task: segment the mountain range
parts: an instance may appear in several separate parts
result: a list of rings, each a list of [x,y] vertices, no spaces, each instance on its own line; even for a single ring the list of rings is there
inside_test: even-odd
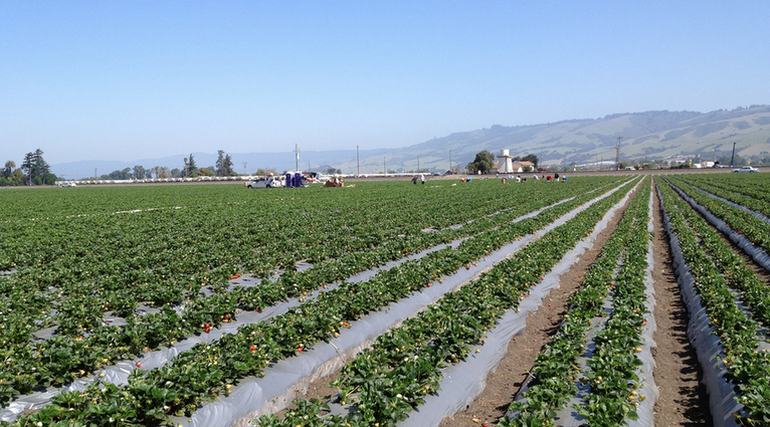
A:
[[[614,160],[616,147],[620,137],[620,156],[622,161],[663,160],[681,157],[711,159],[715,157],[729,157],[735,141],[736,155],[754,162],[770,162],[770,105],[756,105],[730,110],[718,110],[704,113],[689,111],[654,111],[612,114],[600,118],[567,120],[551,123],[514,126],[494,125],[488,128],[456,133],[401,148],[360,150],[360,173],[381,173],[384,166],[389,170],[415,170],[419,164],[422,169],[441,171],[448,169],[451,157],[452,164],[463,166],[473,159],[477,151],[488,150],[496,154],[503,148],[510,149],[512,155],[537,154],[542,164],[553,165],[591,164],[598,161]],[[70,179],[93,176],[94,168],[101,174],[139,164],[146,167],[161,166],[181,168],[185,154],[176,156],[128,161],[82,161],[51,165],[54,173]],[[300,167],[313,169],[332,166],[348,173],[356,173],[356,150],[310,151],[300,153]],[[295,167],[294,152],[278,153],[231,153],[237,172],[252,172],[258,168],[291,169]],[[198,166],[214,165],[216,153],[194,153]]]

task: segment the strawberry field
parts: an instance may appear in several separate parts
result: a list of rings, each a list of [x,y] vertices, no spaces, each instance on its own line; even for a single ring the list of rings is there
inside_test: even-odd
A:
[[[441,179],[417,186],[404,182],[362,182],[350,188],[248,190],[234,185],[186,185],[20,190],[0,191],[0,314],[0,424],[25,426],[60,425],[126,426],[163,425],[219,426],[520,425],[656,425],[659,400],[672,385],[661,377],[662,358],[682,357],[653,350],[672,331],[657,325],[659,281],[654,265],[666,264],[688,323],[685,343],[701,376],[703,399],[692,403],[716,425],[770,425],[770,198],[765,174],[694,174],[690,175],[570,177],[568,183],[537,181],[504,184],[492,179],[463,184]],[[517,340],[531,336],[540,344],[519,345]],[[652,245],[657,234],[666,244]]]

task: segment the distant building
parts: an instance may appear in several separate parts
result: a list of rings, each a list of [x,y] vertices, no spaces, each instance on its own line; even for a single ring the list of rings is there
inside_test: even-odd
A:
[[[510,149],[502,149],[500,155],[497,156],[498,161],[497,162],[497,173],[514,173],[512,158],[510,155]]]
[[[512,162],[512,172],[516,173],[520,173],[525,172],[534,171],[534,163],[529,161],[515,161],[517,162]]]
[[[534,171],[534,163],[529,161],[522,161],[518,160],[514,161],[509,149],[502,149],[500,153],[497,157],[496,166],[496,172],[508,174],[513,173],[518,173]]]

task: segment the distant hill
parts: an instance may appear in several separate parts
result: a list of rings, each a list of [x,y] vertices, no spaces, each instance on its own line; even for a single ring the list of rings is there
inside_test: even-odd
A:
[[[705,159],[711,159],[716,153],[721,157],[728,156],[735,140],[737,155],[757,161],[770,158],[770,106],[764,105],[703,113],[686,111],[656,111],[614,114],[594,119],[580,119],[541,124],[517,126],[495,125],[489,128],[456,133],[398,149],[360,150],[361,173],[382,172],[384,160],[389,170],[414,170],[419,159],[421,169],[446,170],[449,166],[450,150],[453,164],[463,166],[473,159],[476,152],[486,149],[496,154],[503,148],[510,148],[512,155],[537,154],[543,163],[555,165],[583,164],[603,160],[614,160],[617,137],[621,136],[621,160],[651,160],[700,155]],[[155,166],[182,167],[184,154],[162,158],[127,161],[86,161],[56,164],[51,166],[55,173],[71,179],[92,176],[96,167],[101,174],[139,164],[149,168]],[[301,153],[300,165],[302,169],[331,165],[347,173],[356,172],[356,154],[353,150],[311,151]],[[232,153],[236,171],[244,172],[243,162],[247,162],[247,171],[268,167],[279,170],[294,169],[294,154],[288,151],[281,153]],[[198,167],[215,164],[216,153],[194,153]]]
[[[700,155],[705,159],[712,159],[716,151],[719,156],[728,156],[732,149],[732,143],[737,141],[736,154],[745,158],[770,159],[770,106],[753,106],[731,110],[719,110],[706,113],[659,111],[614,114],[595,119],[567,120],[553,123],[519,126],[493,126],[488,128],[456,133],[385,153],[388,168],[416,169],[418,156],[422,168],[448,169],[450,149],[453,164],[467,165],[478,151],[486,149],[496,154],[503,148],[510,148],[513,155],[537,154],[543,163],[561,165],[593,163],[597,160],[614,160],[617,137],[621,137],[621,160],[651,160]],[[382,171],[383,156],[363,158],[361,169]],[[334,165],[349,172],[356,164],[348,161]]]

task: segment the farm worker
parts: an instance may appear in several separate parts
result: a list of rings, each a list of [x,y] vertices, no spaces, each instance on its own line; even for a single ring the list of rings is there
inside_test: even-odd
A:
[[[417,183],[417,179],[418,179],[416,175],[414,175],[411,180],[412,184],[416,185]]]
[[[425,184],[426,180],[425,176],[424,174],[420,174],[420,178],[421,184]]]

